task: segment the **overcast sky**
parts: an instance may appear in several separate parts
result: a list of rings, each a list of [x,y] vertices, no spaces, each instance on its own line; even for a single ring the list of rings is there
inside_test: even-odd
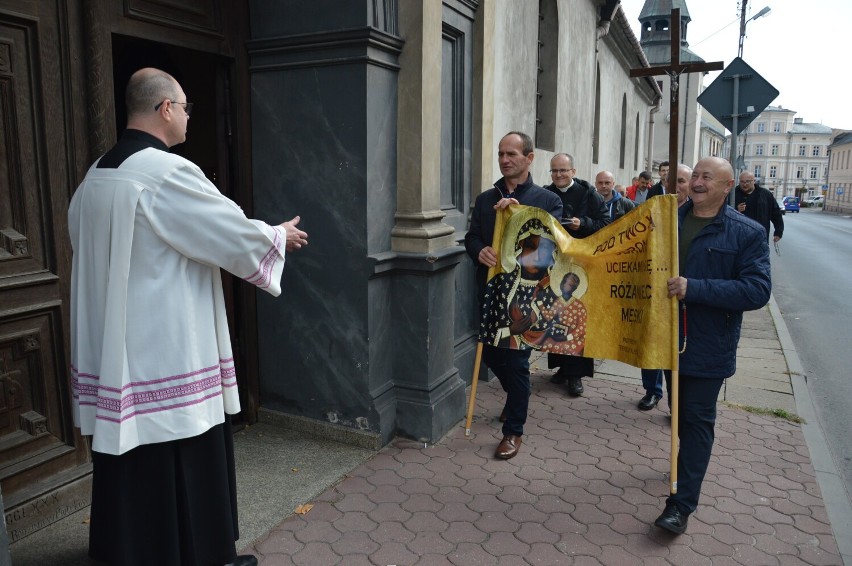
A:
[[[852,74],[849,70],[852,48],[852,0],[747,0],[747,19],[768,5],[772,12],[747,24],[742,59],[781,93],[771,104],[792,110],[807,123],[820,123],[835,128],[852,129]],[[692,51],[708,62],[723,61],[726,66],[737,56],[739,33],[739,0],[686,0],[691,19],[686,38]],[[622,0],[621,6],[637,37],[641,37],[638,17],[646,0]],[[709,85],[720,72],[712,72],[705,77],[704,84]]]

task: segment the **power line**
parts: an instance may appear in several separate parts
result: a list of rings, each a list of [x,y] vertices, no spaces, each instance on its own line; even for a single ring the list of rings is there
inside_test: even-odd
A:
[[[739,22],[740,18],[736,18],[729,23],[710,35],[706,37],[698,42],[694,44],[690,44],[690,47],[694,47],[700,44],[716,35],[729,27],[733,24]]]

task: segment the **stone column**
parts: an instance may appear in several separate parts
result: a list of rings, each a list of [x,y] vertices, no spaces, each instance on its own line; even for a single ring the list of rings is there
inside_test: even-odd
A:
[[[393,315],[395,348],[394,369],[398,431],[404,435],[427,441],[437,440],[464,415],[464,387],[454,363],[454,291],[455,271],[463,252],[456,244],[453,227],[442,222],[445,214],[440,208],[441,78],[443,3],[417,0],[399,0],[400,34],[405,42],[400,58],[398,86],[397,161],[397,209],[392,236],[393,259],[388,263],[393,279]]]
[[[399,6],[400,32],[406,43],[400,57],[398,104],[397,176],[397,209],[392,236],[392,249],[401,252],[427,253],[454,245],[453,228],[440,221],[445,215],[439,208],[441,105],[442,3],[417,0],[401,0]]]

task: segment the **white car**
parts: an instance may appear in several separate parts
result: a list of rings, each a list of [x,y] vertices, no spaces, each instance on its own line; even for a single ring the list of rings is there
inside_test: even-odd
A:
[[[821,195],[817,195],[815,196],[809,197],[806,201],[807,206],[812,207],[818,207],[824,205],[824,197]]]

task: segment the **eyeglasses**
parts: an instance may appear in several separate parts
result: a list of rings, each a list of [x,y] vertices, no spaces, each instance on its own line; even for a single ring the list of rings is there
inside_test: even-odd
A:
[[[573,168],[569,169],[550,169],[550,173],[553,174],[566,174],[574,170]]]
[[[190,102],[180,102],[170,99],[166,99],[155,106],[153,110],[158,111],[163,104],[167,100],[173,104],[180,104],[184,106],[185,112],[188,117],[191,113],[193,108],[194,103]]]

